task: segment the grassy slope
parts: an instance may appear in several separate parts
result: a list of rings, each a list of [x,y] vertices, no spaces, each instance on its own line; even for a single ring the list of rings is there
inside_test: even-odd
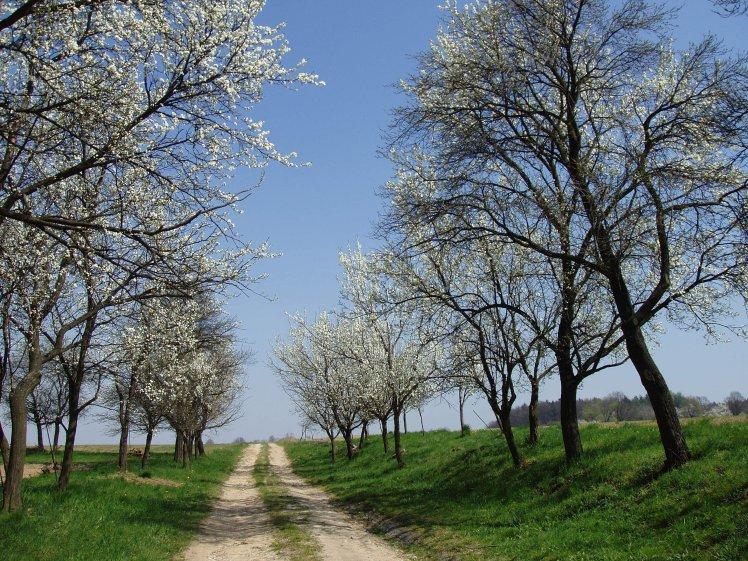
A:
[[[351,463],[341,461],[332,467],[324,443],[303,442],[286,444],[296,471],[314,483],[321,484],[340,500],[362,510],[377,512],[422,529],[425,537],[415,549],[426,557],[443,558],[447,551],[456,559],[475,560],[706,560],[748,560],[748,422],[715,426],[704,420],[684,426],[695,460],[678,470],[658,475],[663,456],[655,427],[632,424],[614,428],[587,426],[581,431],[586,453],[578,463],[565,465],[559,427],[545,427],[538,447],[522,449],[531,464],[521,471],[513,469],[502,440],[496,431],[477,431],[461,439],[458,433],[441,431],[405,436],[406,468],[398,470],[393,460],[384,457],[378,437],[372,437],[369,446]],[[527,434],[518,430],[520,441]]]
[[[211,502],[238,459],[242,446],[210,446],[206,456],[195,461],[192,470],[185,470],[173,463],[169,447],[159,447],[152,457],[151,464],[147,469],[153,480],[160,478],[184,484],[178,487],[132,483],[116,475],[117,452],[86,451],[76,455],[76,460],[88,464],[88,471],[74,471],[68,491],[61,493],[54,489],[54,475],[45,475],[25,480],[23,490],[24,510],[8,515],[0,515],[0,556],[3,561],[87,561],[170,560],[186,546],[198,524],[209,511]],[[30,462],[48,462],[48,455],[31,454]],[[131,458],[131,470],[139,473],[139,458]]]

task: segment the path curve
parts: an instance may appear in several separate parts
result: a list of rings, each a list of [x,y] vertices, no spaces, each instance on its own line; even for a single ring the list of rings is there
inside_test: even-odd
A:
[[[286,487],[293,498],[308,509],[309,515],[307,525],[309,530],[320,543],[322,547],[322,556],[327,561],[406,561],[408,558],[381,538],[366,531],[365,527],[347,514],[332,506],[325,492],[308,484],[292,472],[289,459],[281,445],[270,443],[269,458],[271,468],[281,479],[282,484]]]
[[[252,444],[245,449],[235,469],[224,484],[222,494],[215,504],[211,513],[203,522],[197,534],[183,556],[184,561],[282,561],[271,548],[273,541],[273,528],[261,498],[254,484],[253,469],[261,448],[261,444]]]

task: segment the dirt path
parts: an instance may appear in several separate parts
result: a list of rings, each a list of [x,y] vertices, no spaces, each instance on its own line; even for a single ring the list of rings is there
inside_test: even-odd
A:
[[[271,548],[273,540],[273,529],[261,499],[255,487],[252,471],[261,447],[260,443],[247,447],[239,461],[235,470],[224,485],[223,491],[212,512],[203,523],[200,530],[185,553],[183,559],[189,561],[282,561]]]
[[[279,475],[283,485],[287,487],[293,498],[309,509],[309,531],[321,542],[323,558],[327,561],[406,561],[406,557],[382,539],[367,532],[363,526],[348,515],[332,506],[328,497],[322,490],[310,486],[292,472],[289,460],[283,448],[271,442],[269,451],[271,469]]]

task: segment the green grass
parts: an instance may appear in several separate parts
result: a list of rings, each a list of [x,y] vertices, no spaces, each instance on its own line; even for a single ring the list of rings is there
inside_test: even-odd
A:
[[[168,447],[157,448],[147,469],[150,481],[168,480],[181,486],[139,484],[117,475],[117,453],[112,451],[97,452],[93,447],[75,454],[75,461],[85,463],[87,470],[74,472],[68,489],[64,492],[56,491],[54,475],[48,474],[25,480],[22,488],[24,509],[7,515],[0,515],[0,556],[3,561],[102,561],[169,560],[186,547],[203,517],[209,513],[211,503],[238,459],[242,446],[210,446],[205,457],[195,460],[191,470],[185,470],[172,462],[172,449]],[[43,462],[48,455],[34,453],[27,458],[31,462]],[[130,458],[132,473],[140,474],[139,458]]]
[[[553,560],[600,561],[646,560],[695,561],[748,559],[748,423],[741,422],[716,426],[706,421],[690,423],[683,427],[695,459],[679,470],[660,473],[663,456],[656,427],[633,423],[613,428],[592,425],[582,428],[585,457],[570,466],[564,463],[560,427],[544,427],[539,446],[522,448],[530,464],[522,470],[514,469],[498,431],[474,431],[467,437],[444,431],[404,436],[406,466],[401,470],[383,451],[376,436],[353,462],[340,461],[331,466],[326,443],[298,442],[285,444],[296,472],[315,484],[321,484],[340,501],[358,511],[375,512],[422,531],[423,539],[410,549],[428,559],[549,561]],[[527,435],[518,430],[518,441]]]
[[[303,523],[306,519],[307,512],[288,492],[287,488],[283,486],[278,476],[270,470],[267,444],[264,444],[255,464],[253,473],[258,491],[268,511],[269,516],[276,530],[276,534],[273,547],[276,552],[281,553],[291,561],[321,561],[320,553],[321,549],[316,539],[303,527]]]

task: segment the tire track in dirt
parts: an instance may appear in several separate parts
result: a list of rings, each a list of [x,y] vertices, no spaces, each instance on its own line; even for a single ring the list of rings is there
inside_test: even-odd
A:
[[[245,449],[236,467],[224,485],[221,495],[215,504],[211,513],[202,523],[198,532],[181,558],[185,561],[282,561],[280,557],[272,550],[274,531],[262,500],[254,484],[253,469],[261,448],[261,444],[252,444]]]
[[[283,448],[276,444],[271,443],[269,449],[270,467],[279,477],[291,496],[309,511],[309,518],[306,524],[308,529],[321,544],[323,558],[328,561],[407,561],[408,557],[379,537],[367,532],[363,525],[356,521],[349,515],[332,506],[328,497],[323,491],[308,484],[292,472],[289,460]]]

